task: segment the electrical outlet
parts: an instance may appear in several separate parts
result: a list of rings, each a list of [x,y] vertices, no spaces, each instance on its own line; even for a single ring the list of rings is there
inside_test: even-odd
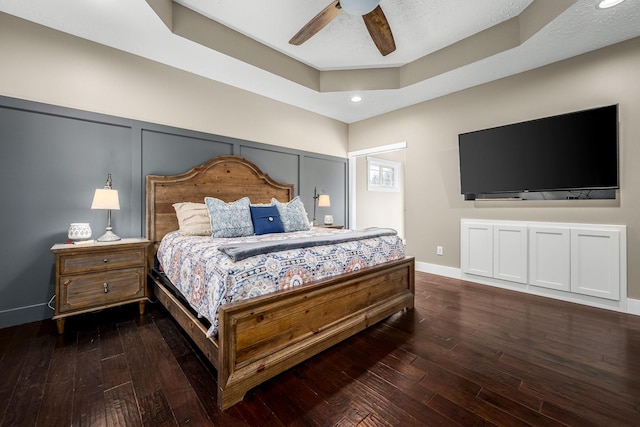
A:
[[[436,254],[440,256],[444,255],[443,254],[443,247],[441,246],[437,246],[436,249]]]

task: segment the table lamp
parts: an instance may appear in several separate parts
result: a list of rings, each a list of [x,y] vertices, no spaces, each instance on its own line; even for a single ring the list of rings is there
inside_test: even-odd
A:
[[[98,238],[97,241],[102,242],[108,242],[121,240],[121,238],[114,233],[111,224],[111,210],[120,210],[118,191],[113,189],[112,188],[112,180],[111,175],[109,172],[106,183],[104,188],[95,190],[93,201],[90,209],[107,209],[107,225],[105,234]]]
[[[317,191],[315,187],[314,190],[314,195],[313,197],[314,201],[313,224],[317,226],[316,213],[316,205],[319,207],[329,207],[331,206],[330,201],[330,196],[327,194],[317,194]]]

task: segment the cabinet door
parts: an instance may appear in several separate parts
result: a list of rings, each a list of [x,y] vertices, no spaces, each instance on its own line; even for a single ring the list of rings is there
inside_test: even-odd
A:
[[[614,230],[571,229],[571,292],[615,300],[620,300],[620,239],[619,232]]]
[[[489,277],[493,277],[493,225],[489,224],[470,222],[463,221],[461,225],[461,263],[462,271],[465,273]]]
[[[493,254],[493,278],[526,284],[528,277],[528,226],[494,224]]]
[[[530,247],[530,272],[529,283],[533,285],[570,292],[571,289],[570,278],[571,247],[570,249],[570,232],[568,228],[531,227],[529,231]]]

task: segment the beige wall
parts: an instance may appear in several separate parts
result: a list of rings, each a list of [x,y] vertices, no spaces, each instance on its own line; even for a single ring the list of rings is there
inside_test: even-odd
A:
[[[476,218],[593,223],[627,224],[628,241],[628,297],[640,299],[640,264],[634,261],[640,257],[640,157],[640,40],[636,39],[534,70],[350,125],[349,151],[354,151],[387,144],[391,141],[407,141],[405,178],[407,250],[420,262],[459,268],[460,218]],[[505,202],[465,202],[460,194],[457,139],[459,133],[541,117],[616,103],[619,107],[620,190],[618,202],[576,201],[539,202],[533,201]],[[436,245],[444,245],[444,257],[435,256]]]
[[[348,126],[344,123],[182,71],[148,60],[37,25],[0,12],[0,95],[74,108],[281,146],[343,157],[347,156]]]

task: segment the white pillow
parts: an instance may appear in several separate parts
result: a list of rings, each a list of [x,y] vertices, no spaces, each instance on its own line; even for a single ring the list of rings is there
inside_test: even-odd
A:
[[[209,211],[205,203],[182,202],[173,204],[178,220],[180,232],[187,235],[199,235],[210,236],[212,233]]]

